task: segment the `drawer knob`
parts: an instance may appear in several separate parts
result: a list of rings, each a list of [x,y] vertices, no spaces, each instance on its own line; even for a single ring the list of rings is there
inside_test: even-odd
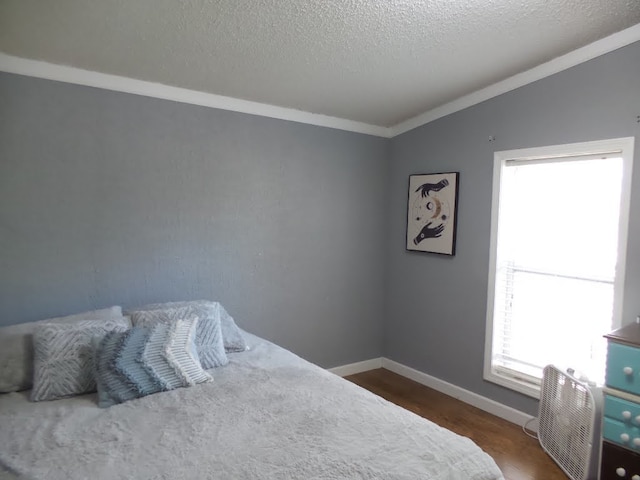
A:
[[[625,443],[629,441],[630,440],[630,436],[626,433],[624,433],[620,435],[620,437],[621,441]]]
[[[637,475],[633,475],[631,479],[632,480],[640,480],[640,475],[636,474]]]
[[[639,415],[635,417],[635,419],[636,423],[640,424],[640,415]]]
[[[633,374],[633,370],[632,368],[627,366],[627,367],[622,368],[625,375],[631,375]]]
[[[631,412],[629,411],[624,411],[622,412],[622,416],[625,420],[629,420],[631,417]]]
[[[637,447],[640,447],[640,439],[639,437],[635,437],[633,441],[633,445]]]
[[[624,468],[620,467],[616,469],[616,474],[620,477],[624,477],[626,474],[626,470]]]

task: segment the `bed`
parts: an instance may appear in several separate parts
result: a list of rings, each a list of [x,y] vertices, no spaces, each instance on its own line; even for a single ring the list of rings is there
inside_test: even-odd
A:
[[[21,478],[37,480],[174,479],[368,479],[498,480],[504,478],[492,458],[470,440],[440,427],[302,359],[277,345],[245,332],[249,350],[230,354],[227,366],[209,370],[215,381],[147,396],[107,408],[97,408],[95,393],[53,401],[30,402],[28,391],[0,394],[0,478]]]

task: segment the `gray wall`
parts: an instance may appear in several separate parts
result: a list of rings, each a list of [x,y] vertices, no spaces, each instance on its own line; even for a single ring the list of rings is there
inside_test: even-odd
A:
[[[384,253],[386,249],[388,140],[352,133],[7,74],[0,74],[0,326],[116,304],[132,306],[149,302],[201,298],[220,300],[242,327],[277,342],[312,361],[328,367],[380,356],[384,307]]]
[[[538,408],[533,400],[482,380],[489,246],[493,151],[637,135],[640,129],[640,44],[635,44],[419,128],[390,141],[357,134],[0,73],[0,324],[10,324],[114,304],[126,306],[173,299],[208,298],[223,301],[242,327],[273,340],[326,368],[383,355],[449,382],[532,414]],[[456,257],[448,257],[404,251],[408,174],[459,170],[461,174]],[[640,148],[637,144],[628,250],[624,316],[630,322],[640,309]]]
[[[640,43],[636,43],[560,73],[418,128],[392,140],[390,191],[390,203],[388,305],[384,352],[387,357],[469,390],[527,412],[537,413],[537,401],[482,380],[483,369],[490,227],[493,156],[494,151],[630,136],[638,136],[640,125],[635,119],[640,113]],[[457,246],[455,258],[405,251],[407,184],[409,174],[459,170],[460,176]],[[624,322],[631,322],[640,311],[640,142],[636,141],[625,285]],[[596,189],[592,199],[585,199],[585,208],[600,195]],[[497,137],[494,143],[487,142],[490,135]]]

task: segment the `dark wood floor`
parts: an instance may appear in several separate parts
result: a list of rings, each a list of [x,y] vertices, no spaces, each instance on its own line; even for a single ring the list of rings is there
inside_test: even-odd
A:
[[[388,400],[463,436],[469,437],[485,451],[494,458],[507,480],[564,480],[568,478],[541,448],[537,440],[525,435],[520,427],[413,381],[384,369],[378,369],[350,376],[345,378]]]

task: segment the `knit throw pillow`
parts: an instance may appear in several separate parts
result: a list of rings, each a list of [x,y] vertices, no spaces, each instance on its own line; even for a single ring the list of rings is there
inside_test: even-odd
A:
[[[247,350],[248,346],[240,329],[236,324],[234,320],[222,305],[216,302],[219,307],[220,313],[221,325],[225,348],[226,352],[241,352]]]
[[[0,392],[8,392],[32,389],[34,372],[33,363],[34,354],[33,347],[33,334],[37,327],[45,323],[72,323],[84,320],[90,320],[122,318],[122,309],[118,306],[104,309],[84,312],[64,317],[52,318],[28,323],[18,324],[0,328]]]
[[[135,311],[131,312],[133,326],[149,326],[160,322],[173,323],[178,319],[193,318],[198,318],[195,342],[202,367],[208,369],[226,365],[228,361],[225,351],[219,311],[212,306],[204,304],[169,304],[145,307]]]
[[[153,317],[153,315],[148,316],[143,320],[139,320],[142,316],[137,316],[136,313],[145,312],[155,312],[170,309],[186,309],[198,315],[201,320],[208,321],[207,319],[216,319],[220,324],[224,348],[227,353],[245,351],[248,347],[240,329],[236,324],[234,320],[219,302],[204,300],[195,300],[193,301],[187,301],[160,303],[143,306],[127,312],[132,315],[132,320],[135,326],[137,321],[141,323],[146,323],[148,318]],[[198,332],[196,341],[199,346],[203,343],[197,339],[201,335]],[[208,362],[203,359],[203,365]]]
[[[103,408],[155,393],[212,381],[212,377],[202,369],[194,342],[198,320],[194,318],[178,319],[171,323],[160,322],[148,327],[135,327],[125,332],[110,332],[101,338],[97,337],[93,340],[94,352],[94,368],[97,381],[99,407]]]
[[[96,384],[93,372],[93,360],[92,337],[103,336],[111,331],[125,331],[131,326],[128,319],[122,317],[118,319],[94,320],[83,320],[71,323],[45,323],[38,325],[33,334],[34,360],[34,372],[33,387],[31,394],[31,401],[53,400],[65,397],[92,392],[96,390]]]

